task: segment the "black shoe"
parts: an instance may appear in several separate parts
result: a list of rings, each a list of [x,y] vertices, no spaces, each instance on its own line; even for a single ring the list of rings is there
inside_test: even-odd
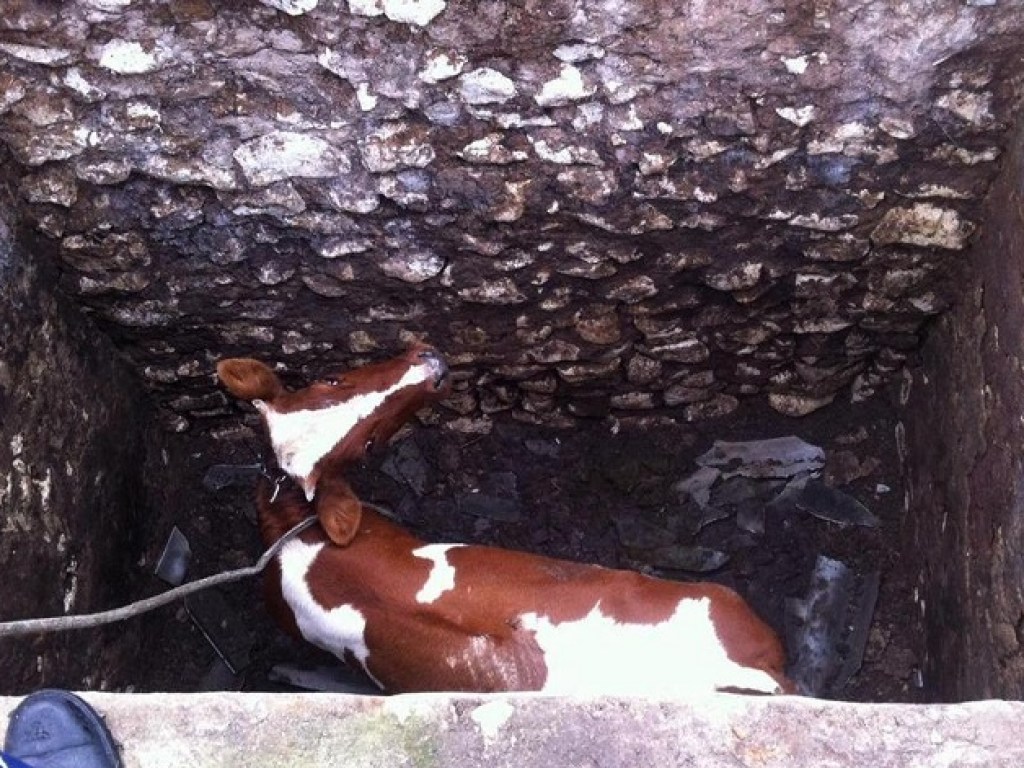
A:
[[[86,702],[71,693],[60,690],[42,690],[27,696],[12,712],[6,736],[4,751],[36,768],[122,768],[112,736],[101,718]]]

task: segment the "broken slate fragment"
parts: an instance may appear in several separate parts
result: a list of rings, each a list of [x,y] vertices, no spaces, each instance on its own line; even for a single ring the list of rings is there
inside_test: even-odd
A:
[[[798,508],[798,502],[804,488],[810,477],[810,473],[801,473],[788,481],[781,491],[772,500],[767,503],[766,508],[776,514],[780,514],[793,511]]]
[[[749,500],[738,505],[736,513],[736,525],[742,530],[755,535],[760,535],[764,534],[765,528],[765,506],[756,500]]]
[[[710,505],[700,510],[701,514],[693,526],[691,533],[695,536],[705,528],[714,523],[731,518],[731,512],[727,509],[711,506]]]
[[[869,527],[878,527],[879,521],[863,504],[850,495],[827,486],[818,479],[809,479],[796,501],[796,506],[801,510],[821,519],[843,525],[859,525]]]
[[[802,600],[790,597],[786,602],[787,644],[794,659],[788,673],[802,695],[821,696],[834,678],[841,664],[839,644],[854,586],[854,574],[843,562],[819,555],[817,559],[806,598]]]
[[[880,584],[880,573],[875,571],[859,578],[850,609],[847,612],[847,634],[844,640],[846,655],[833,683],[833,690],[838,691],[845,687],[862,666],[866,650],[869,632],[877,603]]]
[[[517,522],[521,516],[521,508],[518,500],[503,498],[484,493],[469,493],[458,497],[456,501],[460,513],[501,522]]]
[[[721,475],[720,471],[712,467],[702,467],[686,478],[679,481],[673,485],[673,490],[679,494],[681,500],[687,497],[691,499],[702,509],[706,508],[709,502],[712,487]]]
[[[683,570],[698,573],[705,573],[717,570],[725,565],[730,559],[728,554],[718,550],[702,546],[682,546],[672,545],[658,548],[644,553],[644,559],[655,567],[674,570]]]
[[[324,666],[304,667],[293,664],[278,664],[269,669],[268,680],[306,690],[359,695],[380,695],[380,689],[346,666]]]
[[[841,697],[844,688],[861,667],[878,594],[879,573],[858,574],[841,562],[824,556],[818,556],[806,597],[802,600],[791,598],[786,601],[786,639],[793,661],[788,672],[802,694],[822,697]]]
[[[720,507],[735,507],[750,502],[773,497],[781,488],[783,483],[777,480],[756,480],[741,476],[736,476],[725,480],[716,485],[711,494],[711,504]]]
[[[825,465],[824,449],[807,443],[796,436],[741,442],[716,441],[710,449],[696,460],[701,467],[717,467],[725,478],[741,475],[754,478],[790,478],[802,472],[819,470]]]
[[[471,492],[459,496],[456,501],[459,512],[465,514],[500,522],[517,522],[522,516],[522,506],[518,490],[517,476],[510,472],[494,472],[483,478],[478,492]]]

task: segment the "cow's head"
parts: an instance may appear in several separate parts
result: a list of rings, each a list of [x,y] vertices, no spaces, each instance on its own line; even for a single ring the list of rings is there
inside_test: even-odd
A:
[[[339,473],[349,464],[360,460],[373,445],[387,441],[417,410],[445,395],[449,388],[448,367],[437,350],[423,344],[414,344],[402,355],[391,360],[331,374],[301,389],[290,391],[285,388],[274,371],[264,363],[250,358],[227,358],[217,365],[218,376],[226,388],[238,398],[251,401],[261,415],[279,466],[302,487],[308,500],[313,500],[322,477]],[[359,519],[339,527],[334,520],[325,520],[325,508],[318,499],[317,509],[323,525],[333,540],[353,536]],[[359,513],[347,508],[342,514],[347,518]],[[348,507],[359,506],[353,495]]]

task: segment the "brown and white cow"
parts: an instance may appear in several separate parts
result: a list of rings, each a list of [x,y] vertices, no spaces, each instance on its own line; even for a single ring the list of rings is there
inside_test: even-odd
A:
[[[268,605],[284,628],[364,670],[386,692],[447,690],[478,691],[532,690],[564,694],[636,694],[674,696],[725,690],[770,693],[793,691],[784,671],[784,652],[776,635],[735,592],[717,584],[664,581],[639,574],[483,546],[425,543],[358,500],[340,474],[345,464],[363,456],[369,444],[389,438],[415,411],[447,392],[447,368],[433,349],[416,345],[400,358],[330,377],[295,392],[287,392],[269,366],[250,359],[228,359],[217,365],[221,381],[237,397],[253,401],[263,418],[279,464],[296,481],[276,490],[265,480],[258,490],[260,529],[267,545],[315,510],[321,523],[285,545],[266,579]]]

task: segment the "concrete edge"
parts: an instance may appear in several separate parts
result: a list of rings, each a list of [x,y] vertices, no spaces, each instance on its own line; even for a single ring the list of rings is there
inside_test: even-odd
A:
[[[129,694],[82,693],[105,717],[121,748],[126,768],[277,766],[457,766],[480,765],[514,768],[571,766],[631,767],[647,765],[728,766],[864,766],[902,768],[945,766],[1018,766],[1024,764],[1024,740],[1018,735],[1024,719],[1024,702],[992,701],[953,705],[874,705],[839,703],[793,697],[766,698],[720,695],[691,700],[666,700],[552,697],[534,694],[469,695],[419,694],[386,698],[330,694]],[[19,697],[0,697],[0,723],[4,728]]]

